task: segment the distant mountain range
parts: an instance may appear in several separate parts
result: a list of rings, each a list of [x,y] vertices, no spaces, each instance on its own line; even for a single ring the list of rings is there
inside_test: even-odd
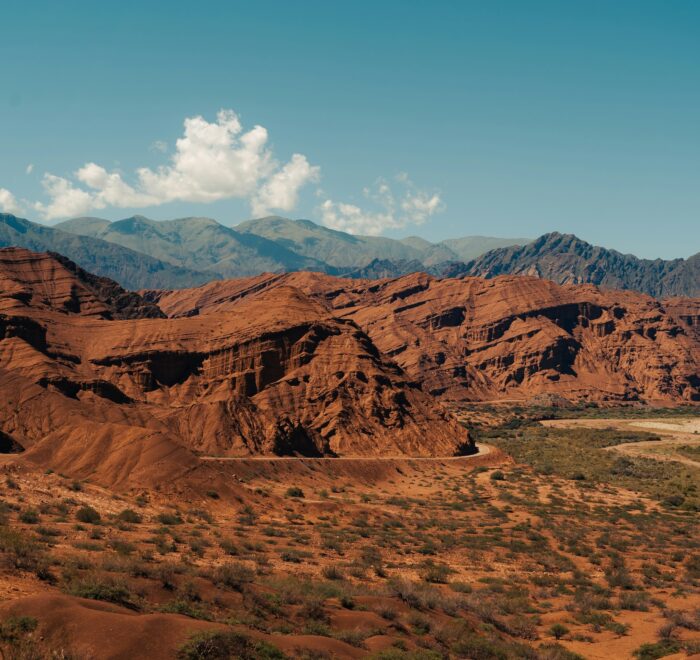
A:
[[[17,246],[40,252],[55,252],[64,255],[85,269],[98,275],[111,278],[127,288],[134,290],[144,288],[182,288],[199,285],[212,279],[211,274],[198,272],[165,262],[139,251],[132,250],[117,244],[96,238],[78,235],[36,223],[7,214],[0,214],[0,247]]]
[[[75,218],[50,227],[0,213],[0,246],[19,246],[33,250],[59,252],[91,272],[112,278],[129,289],[174,289],[191,287],[213,280],[255,275],[264,272],[317,271],[336,276],[374,279],[396,277],[419,271],[446,277],[480,276],[489,278],[504,274],[532,275],[562,283],[591,283],[605,287],[640,291],[656,297],[681,296],[700,297],[700,253],[688,259],[646,260],[589,244],[572,235],[548,233],[535,240],[471,236],[434,243],[415,236],[399,240],[383,237],[357,236],[323,227],[309,220],[292,220],[275,216],[247,221],[231,229],[212,219],[195,217],[158,222],[139,215],[114,222],[94,217]]]
[[[686,259],[664,260],[660,259],[648,260],[591,245],[573,235],[553,232],[542,236],[526,245],[499,248],[488,252],[464,265],[454,264],[448,274],[452,276],[468,275],[490,278],[503,274],[530,275],[554,281],[560,284],[574,284],[591,283],[605,288],[635,290],[660,298],[676,296],[700,297],[700,252]]]

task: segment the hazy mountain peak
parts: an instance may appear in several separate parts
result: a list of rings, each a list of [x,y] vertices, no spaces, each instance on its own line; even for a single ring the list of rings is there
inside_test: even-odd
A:
[[[550,232],[523,246],[514,246],[495,249],[475,259],[459,270],[462,274],[487,277],[492,277],[503,274],[524,275],[534,275],[560,283],[574,284],[589,283],[608,288],[637,290],[658,297],[677,295],[692,296],[700,295],[700,259],[697,255],[686,260],[682,259],[666,260],[659,259],[649,260],[591,244],[572,234]]]

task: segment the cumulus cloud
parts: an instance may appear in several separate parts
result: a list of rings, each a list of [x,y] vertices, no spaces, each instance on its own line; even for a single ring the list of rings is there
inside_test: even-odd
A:
[[[402,173],[395,177],[395,186],[401,189],[398,194],[386,180],[379,179],[373,187],[363,189],[364,196],[373,206],[375,210],[366,210],[356,205],[327,199],[320,205],[320,212],[323,223],[328,227],[354,234],[379,235],[389,229],[397,229],[424,223],[428,218],[444,208],[440,194],[416,189],[406,174]]]
[[[13,194],[8,190],[4,188],[0,188],[0,212],[12,214],[17,214],[22,212],[22,207]]]
[[[126,182],[119,171],[110,171],[91,161],[75,172],[74,181],[47,173],[42,182],[50,202],[34,204],[34,208],[47,219],[69,216],[107,207],[140,208],[178,201],[207,203],[230,198],[248,199],[256,214],[263,214],[275,209],[289,211],[296,205],[300,188],[319,177],[319,167],[311,166],[302,154],[294,154],[289,162],[283,165],[276,160],[268,144],[268,131],[259,125],[245,132],[237,114],[230,110],[221,110],[213,123],[200,116],[185,118],[183,136],[177,140],[174,152],[167,163],[155,169],[144,167],[137,169],[134,183]]]
[[[291,211],[296,206],[300,189],[305,183],[318,181],[321,169],[317,166],[311,166],[303,155],[294,154],[289,162],[276,172],[258,189],[251,202],[251,207],[254,214],[261,217],[270,209],[279,209],[285,211]]]

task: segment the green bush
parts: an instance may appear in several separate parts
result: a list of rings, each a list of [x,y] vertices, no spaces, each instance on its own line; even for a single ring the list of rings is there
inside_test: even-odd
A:
[[[220,586],[242,592],[246,585],[253,582],[255,574],[253,570],[244,564],[237,562],[230,562],[219,567],[214,571],[213,578],[214,583]]]
[[[108,578],[104,578],[98,575],[87,575],[69,583],[65,590],[70,594],[78,597],[109,602],[134,610],[138,610],[139,606],[126,583],[122,579]]]
[[[19,520],[26,524],[35,524],[39,522],[39,516],[38,512],[32,509],[27,509],[20,513]]]
[[[304,498],[304,493],[302,489],[298,487],[291,487],[287,489],[286,493],[287,497],[300,498]]]
[[[216,632],[200,633],[192,638],[185,645],[179,649],[177,657],[180,660],[229,660],[235,658],[241,660],[283,660],[287,656],[276,648],[264,642],[256,641],[245,635],[235,632]]]
[[[633,655],[640,660],[655,660],[672,654],[677,653],[681,650],[679,643],[674,640],[664,640],[654,643],[648,643],[644,644],[634,651]]]
[[[126,509],[118,514],[117,519],[122,522],[133,524],[139,524],[142,520],[142,516],[136,512],[130,509]]]
[[[42,567],[44,560],[40,547],[37,542],[20,532],[5,526],[0,526],[0,549],[5,555],[4,559],[12,568],[23,570],[36,571]]]
[[[177,513],[161,513],[156,516],[157,521],[164,525],[177,525],[182,524],[183,520]]]
[[[38,622],[34,617],[26,616],[21,616],[15,617],[13,616],[6,619],[0,623],[0,641],[13,643],[17,641],[28,633],[32,632],[37,628]]]
[[[99,512],[89,505],[85,505],[79,509],[76,513],[76,519],[81,522],[86,523],[92,524],[96,524],[100,523],[101,519]]]
[[[556,623],[551,626],[549,630],[550,634],[558,640],[562,638],[570,632],[569,628],[564,625],[560,623]]]

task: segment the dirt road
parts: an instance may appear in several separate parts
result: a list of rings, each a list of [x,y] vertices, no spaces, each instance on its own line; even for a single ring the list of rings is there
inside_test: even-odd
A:
[[[397,456],[385,457],[387,456],[357,456],[323,457],[285,456],[254,456],[232,457],[200,456],[200,460],[213,461],[330,461],[334,462],[341,461],[355,461],[357,462],[368,461],[467,461],[473,459],[480,458],[491,453],[494,449],[489,445],[483,444],[479,444],[477,453],[463,456],[425,457]]]

